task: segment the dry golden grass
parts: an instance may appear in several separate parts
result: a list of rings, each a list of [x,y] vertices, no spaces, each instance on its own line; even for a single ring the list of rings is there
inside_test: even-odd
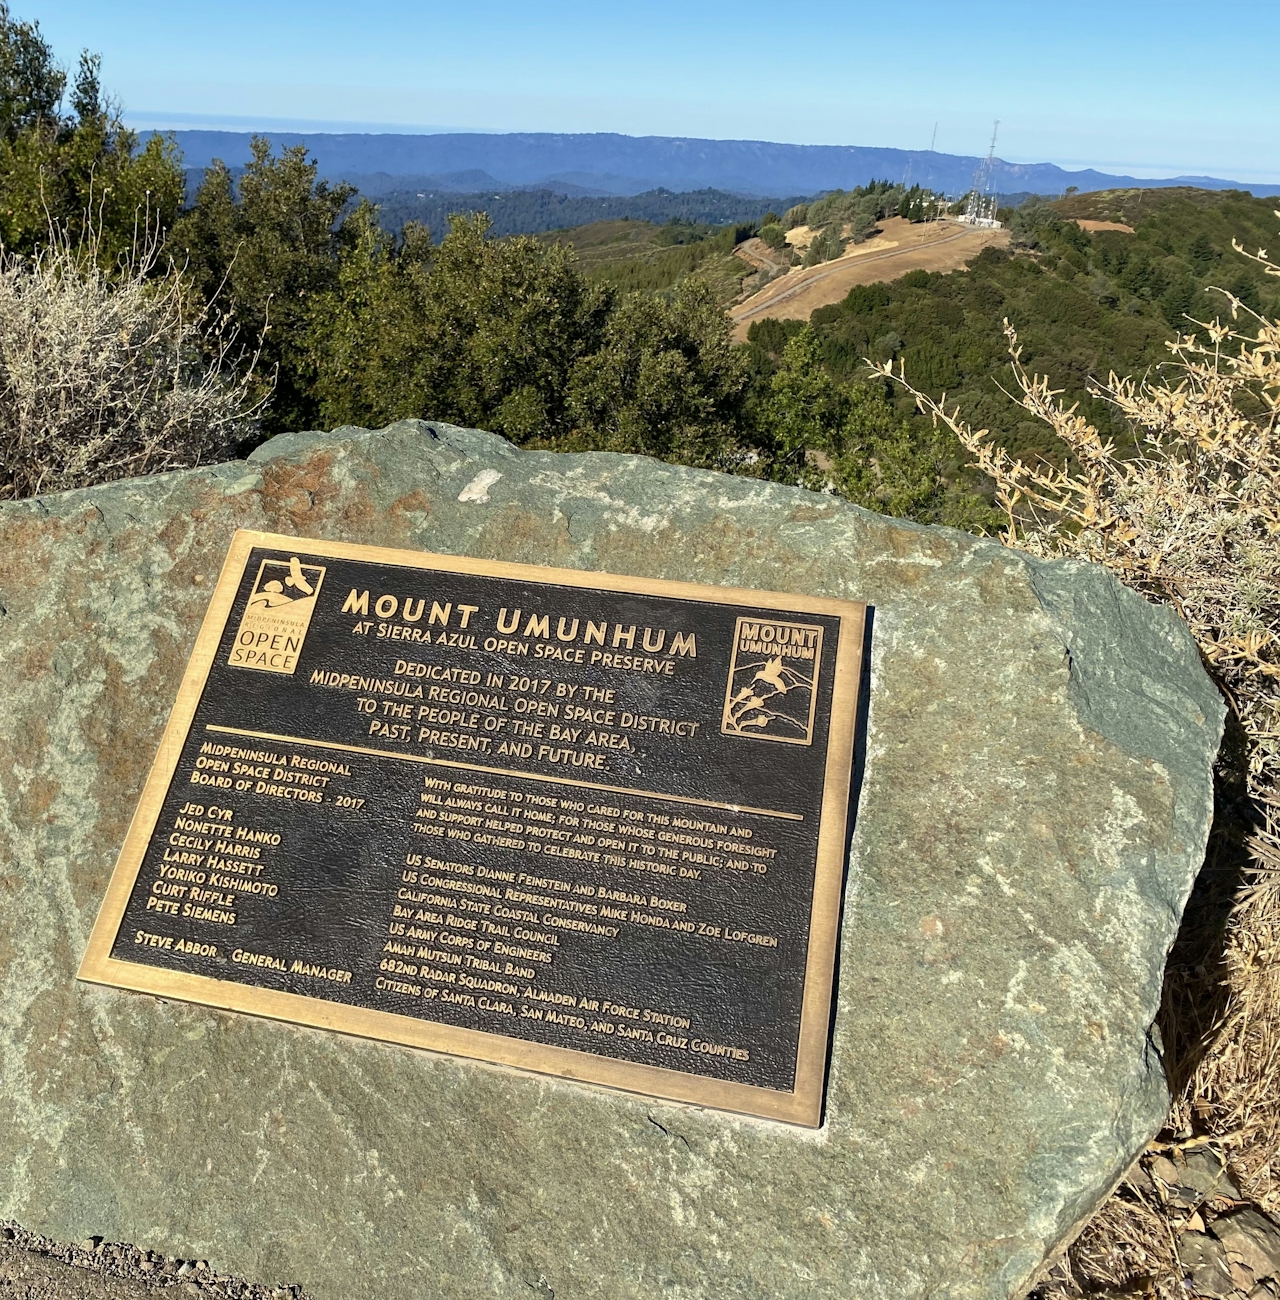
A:
[[[813,310],[842,300],[853,286],[893,280],[914,270],[948,273],[964,269],[986,246],[1005,247],[1010,237],[1006,230],[977,230],[947,222],[914,224],[902,218],[889,218],[880,223],[881,236],[862,244],[851,245],[841,257],[809,268],[797,267],[771,282],[757,293],[729,309],[735,324],[735,340],[745,341],[750,323],[758,319],[770,318],[808,320]]]
[[[1055,1279],[1059,1295],[1102,1288],[1156,1296],[1163,1300],[1182,1300],[1175,1239],[1158,1209],[1149,1204],[1137,1189],[1129,1186],[1109,1199],[1080,1234]]]
[[[1173,1100],[1164,1136],[1167,1143],[1205,1143],[1221,1154],[1243,1195],[1273,1213],[1280,1211],[1280,322],[1266,320],[1226,293],[1229,320],[1197,323],[1197,330],[1174,341],[1164,377],[1140,382],[1112,375],[1096,389],[1122,412],[1138,436],[1140,454],[1124,459],[1048,382],[1024,368],[1016,333],[1006,321],[1017,402],[1054,431],[1065,451],[1061,464],[1020,462],[943,401],[934,401],[897,376],[934,420],[952,430],[992,481],[1007,518],[1004,541],[1039,555],[1081,557],[1101,563],[1150,599],[1172,605],[1182,614],[1229,705],[1228,737],[1219,762],[1215,827],[1207,861],[1168,966],[1161,1022]],[[1187,1295],[1177,1248],[1182,1219],[1125,1183],[1084,1229],[1042,1296],[1055,1298],[1110,1291],[1171,1297]],[[1262,251],[1250,255],[1237,246],[1273,276],[1280,273]]]

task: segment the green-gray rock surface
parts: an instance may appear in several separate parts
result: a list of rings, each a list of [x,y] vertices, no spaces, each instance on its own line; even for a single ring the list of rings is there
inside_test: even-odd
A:
[[[65,1240],[103,1235],[252,1276],[299,1281],[323,1300],[506,1297],[1001,1298],[1020,1294],[1044,1259],[1099,1202],[1161,1122],[1167,1096],[1153,1029],[1164,962],[1203,853],[1223,709],[1175,615],[1145,603],[1092,565],[1036,562],[985,540],[882,518],[822,495],[627,457],[519,452],[490,434],[408,422],[383,430],[283,436],[240,462],[0,506],[0,1214]],[[825,1127],[812,1132],[78,983],[74,975],[234,527],[533,563],[862,599],[875,606],[866,761],[848,873]]]

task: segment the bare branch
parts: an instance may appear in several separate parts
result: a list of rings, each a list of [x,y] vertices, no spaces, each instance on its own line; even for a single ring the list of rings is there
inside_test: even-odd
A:
[[[0,250],[0,498],[17,497],[197,464],[224,455],[253,430],[265,399],[255,375],[257,352],[245,356],[234,322],[203,305],[180,268],[164,262],[162,235],[153,223],[145,223],[113,274],[102,270],[95,233],[75,244],[63,229],[51,225],[48,245],[28,259]]]

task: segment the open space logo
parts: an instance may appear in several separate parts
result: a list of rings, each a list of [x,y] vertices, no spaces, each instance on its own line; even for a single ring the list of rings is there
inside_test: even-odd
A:
[[[819,626],[785,621],[738,617],[722,718],[721,734],[805,745],[812,743],[818,677],[821,659],[823,629]]]
[[[226,662],[233,666],[290,675],[295,671],[326,570],[325,566],[303,564],[296,555],[286,560],[263,560]]]

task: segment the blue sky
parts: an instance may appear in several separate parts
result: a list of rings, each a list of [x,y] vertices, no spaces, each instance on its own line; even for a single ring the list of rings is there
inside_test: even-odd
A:
[[[1244,180],[1280,182],[1280,79],[1273,64],[1280,39],[1280,1],[1205,4],[1203,0],[1072,0],[1068,3],[916,0],[842,6],[769,3],[578,2],[379,0],[11,0],[15,17],[35,18],[67,64],[83,46],[102,53],[104,81],[135,126],[379,130],[594,131],[927,148],[937,121],[937,149],[950,153],[985,153],[994,118],[1001,120],[997,153],[1004,158],[1150,175],[1204,173]]]

